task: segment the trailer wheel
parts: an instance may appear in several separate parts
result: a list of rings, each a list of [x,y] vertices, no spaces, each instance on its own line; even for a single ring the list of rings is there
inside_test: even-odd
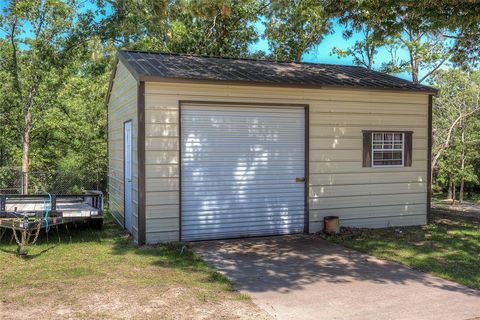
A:
[[[91,229],[97,230],[101,230],[103,226],[103,219],[98,219],[98,218],[96,219],[90,219],[90,222],[89,220],[88,224]]]

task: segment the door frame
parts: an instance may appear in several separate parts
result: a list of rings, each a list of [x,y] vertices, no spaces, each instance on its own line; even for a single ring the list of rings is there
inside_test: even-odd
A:
[[[131,151],[130,150],[131,158],[131,162],[130,164],[132,168],[130,169],[132,177],[131,190],[131,196],[133,199],[133,142],[133,122],[131,118],[123,123],[123,135],[122,133],[123,139],[122,138],[123,148],[123,182],[124,186],[123,195],[124,215],[123,224],[124,229],[128,229],[126,227],[126,187],[125,183],[126,179],[125,177],[126,173],[125,167],[126,169],[126,159],[125,155],[126,155],[125,145],[126,141],[125,130],[127,124],[130,123],[131,127],[130,137],[131,141],[130,145]],[[133,231],[133,202],[131,206],[132,222],[132,233]]]
[[[182,104],[194,104],[196,103],[206,105],[211,105],[215,106],[224,105],[228,106],[251,107],[259,106],[268,107],[273,107],[277,106],[282,107],[296,107],[304,109],[304,132],[305,136],[304,141],[304,172],[305,176],[304,191],[304,233],[309,233],[309,144],[310,136],[309,129],[310,125],[309,120],[310,108],[310,104],[280,103],[260,103],[248,102],[214,101],[190,100],[178,100],[178,107],[179,153],[179,236],[179,240],[182,241],[182,170],[181,172],[182,163]]]

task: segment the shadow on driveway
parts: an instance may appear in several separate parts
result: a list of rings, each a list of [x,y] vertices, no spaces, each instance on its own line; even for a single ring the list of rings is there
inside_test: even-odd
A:
[[[251,295],[254,301],[278,319],[311,319],[319,317],[329,319],[468,319],[480,316],[480,292],[470,288],[404,267],[398,264],[384,261],[343,247],[313,236],[302,235],[202,242],[192,244],[193,248],[211,265],[234,281],[236,288]]]

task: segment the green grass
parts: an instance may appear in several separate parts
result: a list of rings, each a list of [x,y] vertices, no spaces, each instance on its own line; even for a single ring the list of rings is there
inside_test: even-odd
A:
[[[21,258],[16,255],[16,243],[10,243],[10,234],[6,234],[0,243],[0,264],[2,268],[0,280],[0,308],[2,308],[2,302],[8,304],[14,303],[20,308],[54,298],[58,295],[65,297],[73,296],[82,299],[93,291],[111,293],[114,297],[116,289],[120,291],[126,289],[132,294],[132,301],[136,300],[135,295],[154,293],[162,298],[162,293],[174,289],[181,289],[182,299],[190,304],[230,300],[231,301],[243,301],[246,297],[235,291],[231,282],[225,277],[206,265],[204,261],[190,249],[180,244],[174,244],[139,247],[132,243],[131,238],[124,233],[111,218],[107,217],[103,230],[98,231],[87,228],[70,226],[59,230],[52,229],[47,236],[41,236],[37,244],[31,247],[26,258]],[[75,298],[63,298],[75,308]],[[171,298],[166,293],[165,298]]]
[[[466,219],[437,213],[433,215],[430,223],[424,226],[414,227],[376,229],[371,230],[363,229],[347,229],[343,234],[326,237],[330,240],[356,250],[381,258],[401,263],[418,270],[430,273],[437,276],[463,284],[470,287],[480,289],[480,220]]]

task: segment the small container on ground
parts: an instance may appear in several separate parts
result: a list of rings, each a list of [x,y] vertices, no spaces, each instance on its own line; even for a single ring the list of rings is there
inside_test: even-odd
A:
[[[327,216],[325,217],[324,218],[324,230],[323,228],[324,233],[329,234],[338,234],[340,231],[340,224],[339,217],[337,216]]]

